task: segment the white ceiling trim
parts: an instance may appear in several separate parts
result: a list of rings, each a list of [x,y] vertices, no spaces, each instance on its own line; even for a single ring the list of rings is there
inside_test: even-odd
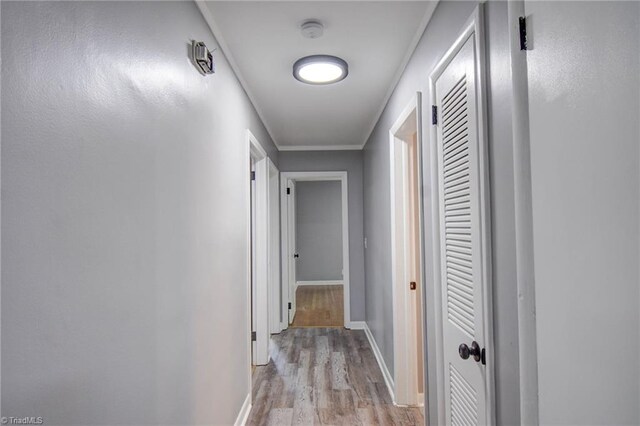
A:
[[[249,86],[242,75],[232,54],[212,14],[207,5],[205,0],[194,0],[210,29],[215,37],[220,49],[225,56],[232,70],[242,86],[266,130],[278,150],[282,150],[281,149],[266,121],[262,112],[249,88]]]
[[[205,0],[194,0],[197,6],[217,41],[219,47],[243,88],[274,144],[279,151],[315,151],[338,150],[362,150],[366,144],[381,116],[419,42],[440,0],[436,0],[430,1],[424,16],[404,57],[389,87],[379,110],[371,124],[364,140],[360,145],[314,146],[280,146],[275,138],[265,119],[263,114],[237,64]],[[361,1],[359,0],[349,0],[352,1]]]
[[[375,118],[372,122],[364,140],[359,148],[364,150],[364,148],[387,105],[387,104],[403,74],[431,18],[440,0],[429,1],[427,9],[410,45],[398,69],[386,94],[383,102]]]
[[[331,151],[354,150],[362,150],[363,146],[359,145],[318,145],[312,146],[302,145],[300,146],[283,146],[279,147],[279,151]]]

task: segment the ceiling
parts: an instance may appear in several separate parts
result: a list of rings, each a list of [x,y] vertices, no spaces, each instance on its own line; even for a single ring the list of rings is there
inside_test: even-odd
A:
[[[361,149],[369,136],[418,41],[435,6],[435,2],[425,1],[206,1],[199,4],[227,58],[252,101],[279,150],[348,149]],[[349,75],[345,80],[331,85],[317,86],[301,83],[292,76],[292,65],[297,59],[313,54],[328,54],[343,58],[349,65]],[[321,38],[309,39],[302,37],[299,26],[305,19],[320,19],[324,26],[324,34]]]

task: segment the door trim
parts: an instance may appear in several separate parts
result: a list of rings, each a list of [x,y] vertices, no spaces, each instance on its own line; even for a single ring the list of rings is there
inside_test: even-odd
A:
[[[280,198],[279,194],[280,188],[280,172],[271,159],[268,159],[268,239],[269,251],[268,254],[268,270],[269,282],[268,286],[269,312],[269,332],[273,334],[281,332],[280,303],[280,207]]]
[[[327,171],[325,172],[281,172],[281,211],[285,213],[286,205],[286,190],[288,181],[293,180],[297,182],[302,181],[341,181],[342,224],[343,269],[344,324],[345,328],[351,328],[350,313],[350,280],[349,247],[348,192],[348,173],[345,171]],[[289,263],[291,259],[289,255],[288,239],[286,233],[288,229],[288,215],[282,214],[281,232],[282,250],[282,287],[284,318],[288,318],[287,306],[289,302]],[[283,323],[285,329],[289,325]]]
[[[252,243],[251,226],[251,199],[250,160],[253,159],[255,172],[255,198],[256,202],[255,211],[255,221],[256,225],[255,234],[256,271],[255,275],[256,283],[255,306],[256,330],[255,352],[253,360],[256,365],[266,365],[269,360],[268,344],[269,340],[268,267],[269,248],[268,243],[269,228],[268,213],[268,182],[269,178],[268,157],[265,150],[248,128],[246,132],[247,155],[246,160],[247,168],[245,173],[247,185],[247,237],[248,265],[247,270],[248,328],[246,332],[247,339],[250,343],[250,348],[254,348],[251,342],[251,312],[253,308],[251,301],[251,254]],[[251,350],[248,364],[249,372],[249,378],[251,378]]]
[[[520,386],[520,408],[521,424],[530,425],[538,425],[539,419],[537,341],[535,306],[535,285],[534,262],[531,173],[528,86],[527,59],[526,51],[520,50],[518,21],[520,16],[525,16],[525,7],[524,0],[508,1],[508,12],[512,89],[512,121],[514,168],[514,193],[516,249],[518,308],[518,331]]]
[[[480,2],[464,26],[459,36],[435,67],[429,78],[430,101],[432,106],[436,104],[436,96],[435,85],[438,78],[471,36],[475,34],[476,83],[478,88],[478,125],[479,183],[480,229],[482,252],[481,262],[483,266],[484,275],[483,279],[486,284],[486,291],[482,292],[485,311],[482,319],[486,332],[486,380],[485,384],[487,424],[495,424],[495,378],[492,295],[491,226],[488,157],[488,139],[487,135],[485,61],[484,5]],[[437,132],[436,126],[430,126],[431,183],[432,191],[431,208],[432,206],[433,259],[435,303],[436,335],[436,353],[438,401],[438,413],[439,424],[446,424],[446,416],[444,387],[443,316],[441,301],[442,297],[442,284],[440,246],[440,213],[438,173]]]
[[[422,93],[417,91],[389,131],[390,165],[391,260],[392,270],[392,280],[394,355],[394,404],[416,406],[421,404],[418,393],[418,380],[423,380],[423,389],[427,390],[425,376],[417,378],[418,349],[417,338],[416,312],[410,293],[407,289],[409,284],[407,266],[403,251],[397,249],[401,247],[405,247],[410,236],[405,226],[405,208],[397,205],[397,197],[407,197],[406,193],[401,195],[396,193],[397,175],[396,158],[407,143],[400,133],[411,115],[415,113],[415,131],[417,135],[416,148],[418,183],[420,189],[422,185]],[[418,220],[419,250],[417,255],[419,272],[418,281],[421,297],[418,301],[422,309],[423,324],[422,343],[426,341],[426,328],[424,324],[425,313],[424,298],[424,222],[422,190],[418,190]],[[407,173],[406,164],[402,164],[402,177]],[[427,358],[423,343],[423,360]]]

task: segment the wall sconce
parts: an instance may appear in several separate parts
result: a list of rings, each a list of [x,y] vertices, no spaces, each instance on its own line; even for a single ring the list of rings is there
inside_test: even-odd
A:
[[[204,75],[211,74],[215,73],[215,65],[212,53],[212,51],[209,51],[204,42],[192,41],[192,55],[193,61],[199,71]]]

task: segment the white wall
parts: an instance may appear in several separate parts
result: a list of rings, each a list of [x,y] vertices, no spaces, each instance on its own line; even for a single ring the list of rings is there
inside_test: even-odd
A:
[[[515,259],[512,138],[511,133],[511,89],[506,2],[486,2],[485,7],[486,40],[488,53],[487,59],[489,142],[491,191],[494,307],[497,417],[498,424],[512,425],[520,423],[519,402],[517,311],[517,297]],[[404,73],[364,149],[364,188],[365,236],[368,241],[368,248],[365,252],[366,278],[366,320],[389,368],[393,369],[393,348],[390,221],[389,192],[389,130],[416,92],[421,90],[428,100],[428,78],[434,67],[453,43],[476,6],[476,2],[445,2],[439,3]],[[434,306],[432,270],[426,269],[426,313],[427,331],[426,352],[431,360],[435,360]],[[424,198],[431,199],[429,141],[425,138],[423,153]],[[429,392],[434,396],[436,388],[436,364],[427,362]],[[430,233],[426,231],[426,266],[432,263],[432,242]],[[425,102],[423,120],[426,138],[428,134],[431,107]],[[433,397],[428,411],[432,424],[437,424],[437,408]],[[427,203],[425,211],[425,223],[431,224],[431,210]]]
[[[325,181],[309,182],[301,181],[296,183],[296,252],[300,255],[296,262],[296,280],[301,281],[343,281],[342,232],[342,186],[340,181]]]
[[[540,424],[639,424],[640,380],[640,325],[639,225],[640,133],[640,5],[636,2],[527,2],[525,11],[532,21],[533,50],[527,52],[530,109],[531,161],[536,296]]]
[[[349,283],[350,289],[350,310],[351,321],[363,321],[365,317],[365,288],[364,265],[363,221],[363,152],[359,151],[284,151],[279,154],[280,172],[329,171],[348,171],[349,243],[350,279]]]
[[[276,151],[245,94],[219,50],[216,54],[218,73],[203,78],[187,58],[191,39],[203,40],[212,48],[217,45],[194,3],[185,2],[2,2],[2,416],[43,416],[47,425],[136,424],[232,424],[249,390],[246,359],[248,355],[246,275],[247,265],[246,190],[247,172],[245,131],[249,127],[274,158]]]

